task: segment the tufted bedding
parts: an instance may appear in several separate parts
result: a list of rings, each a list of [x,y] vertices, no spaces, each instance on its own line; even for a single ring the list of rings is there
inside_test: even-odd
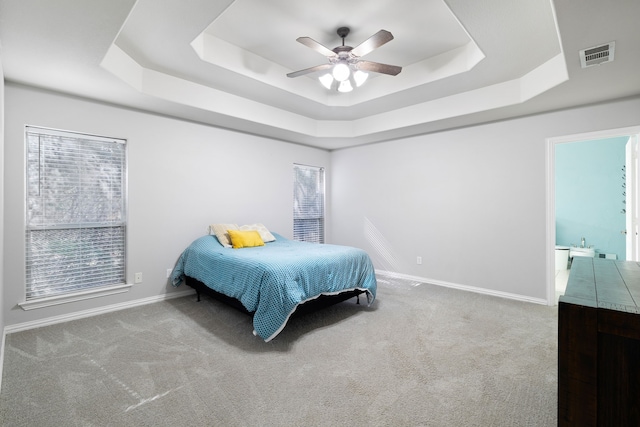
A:
[[[187,277],[195,279],[217,292],[238,300],[247,311],[253,314],[254,333],[267,341],[273,339],[285,326],[289,318],[300,304],[323,295],[334,295],[349,291],[359,290],[366,293],[370,305],[375,298],[377,285],[373,266],[367,253],[360,249],[344,246],[301,242],[287,239],[274,233],[276,240],[262,246],[237,249],[225,248],[214,235],[209,235],[198,238],[182,253],[172,274],[171,281],[174,286],[179,286]]]

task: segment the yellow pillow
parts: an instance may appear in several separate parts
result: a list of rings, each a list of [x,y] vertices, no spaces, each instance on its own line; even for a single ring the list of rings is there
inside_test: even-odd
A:
[[[264,246],[264,242],[261,237],[257,230],[253,230],[246,231],[227,229],[231,242],[232,246],[234,249],[250,247]]]
[[[259,223],[255,223],[257,224],[245,225],[236,228],[243,231],[253,230],[257,230],[260,235],[264,243],[275,241],[276,239],[263,224]],[[229,227],[232,228],[234,227]]]

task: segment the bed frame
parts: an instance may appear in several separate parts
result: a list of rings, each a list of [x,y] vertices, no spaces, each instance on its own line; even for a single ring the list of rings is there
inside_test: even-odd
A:
[[[296,316],[301,314],[308,313],[331,306],[354,297],[358,298],[356,304],[359,304],[359,295],[366,291],[360,290],[349,290],[333,295],[321,295],[317,298],[303,303],[298,306],[292,316]],[[186,276],[185,283],[196,291],[198,303],[201,300],[200,295],[204,294],[221,301],[235,308],[244,313],[252,316],[254,313],[247,310],[238,299],[220,293],[210,288],[196,279]]]

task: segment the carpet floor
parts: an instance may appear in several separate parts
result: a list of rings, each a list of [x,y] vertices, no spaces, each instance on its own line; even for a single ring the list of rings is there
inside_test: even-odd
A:
[[[292,319],[280,335],[267,344],[254,335],[250,317],[207,297],[198,303],[193,295],[92,317],[10,334],[6,336],[2,388],[0,395],[0,421],[7,426],[463,426],[555,426],[557,422],[557,307],[549,307],[380,276],[376,301],[369,307],[352,300]]]

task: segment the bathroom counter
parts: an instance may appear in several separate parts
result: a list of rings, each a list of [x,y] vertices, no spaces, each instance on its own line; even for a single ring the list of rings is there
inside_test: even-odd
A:
[[[640,308],[636,302],[640,302],[640,263],[634,262],[581,257],[573,260],[565,294],[559,298],[558,317],[558,426],[607,426],[640,425],[640,316]]]

